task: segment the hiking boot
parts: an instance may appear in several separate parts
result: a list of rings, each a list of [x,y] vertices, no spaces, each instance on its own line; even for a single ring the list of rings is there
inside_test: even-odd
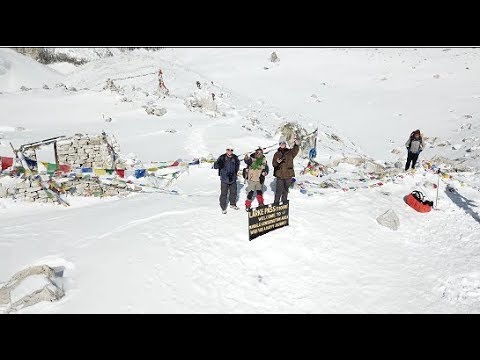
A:
[[[235,205],[230,205],[230,209],[231,208],[235,210],[240,210],[238,209],[240,208]]]
[[[264,206],[264,200],[262,195],[257,195],[256,197],[258,202],[258,206]]]
[[[222,209],[222,214],[226,214],[227,212],[227,210],[226,209]]]

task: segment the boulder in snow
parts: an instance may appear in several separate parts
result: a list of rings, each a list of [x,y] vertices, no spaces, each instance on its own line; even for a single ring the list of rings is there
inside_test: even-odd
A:
[[[377,222],[381,225],[389,228],[393,230],[397,230],[399,228],[400,222],[398,217],[394,210],[390,209],[376,218]]]
[[[277,54],[275,53],[277,52],[272,52],[272,54],[270,56],[270,61],[273,63],[279,62],[280,60]]]
[[[287,143],[291,148],[294,144],[294,138],[300,139],[300,150],[303,157],[308,157],[310,149],[314,148],[315,144],[315,134],[308,134],[305,128],[296,122],[286,122],[278,128],[277,133],[279,133],[286,138]]]
[[[162,116],[166,114],[167,112],[168,111],[164,108],[158,108],[154,106],[150,106],[145,109],[147,113],[147,114],[151,115]]]

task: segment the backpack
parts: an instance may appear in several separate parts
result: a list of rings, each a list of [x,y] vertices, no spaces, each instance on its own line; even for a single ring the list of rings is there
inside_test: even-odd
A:
[[[422,192],[416,190],[411,193],[415,199],[416,199],[420,202],[425,205],[433,206],[433,201],[431,201],[425,200],[425,198]]]

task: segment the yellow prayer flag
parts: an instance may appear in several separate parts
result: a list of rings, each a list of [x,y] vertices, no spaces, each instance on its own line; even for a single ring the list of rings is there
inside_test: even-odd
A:
[[[94,169],[95,175],[99,176],[104,175],[106,175],[107,174],[106,169]]]

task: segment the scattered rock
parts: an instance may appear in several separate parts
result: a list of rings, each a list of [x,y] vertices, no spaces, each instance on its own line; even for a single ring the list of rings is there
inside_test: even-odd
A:
[[[212,112],[216,113],[218,108],[217,104],[214,100],[213,101],[211,96],[202,97],[198,97],[195,95],[190,97],[185,100],[185,105],[190,109],[196,109],[200,110],[204,112]]]
[[[307,136],[307,131],[299,123],[295,122],[286,122],[280,126],[277,130],[277,132],[284,136],[289,146],[293,146],[294,140],[296,138],[301,140],[300,149],[301,152],[304,157],[308,157],[309,150],[314,147],[315,143],[315,137],[312,133],[312,136]]]
[[[396,163],[395,161],[394,167],[398,169],[403,169],[404,165],[405,164],[401,161],[397,161]]]
[[[17,126],[19,127],[15,127],[15,131],[19,132],[24,131],[27,129],[21,126]]]
[[[145,109],[147,113],[148,114],[150,115],[161,116],[165,115],[167,113],[167,109],[163,108],[157,108],[153,106],[150,106]]]
[[[108,79],[107,79],[105,84],[103,88],[103,90],[111,90],[112,92],[116,92],[120,94],[123,94],[123,87],[122,89],[119,85],[118,87],[110,78]]]
[[[400,223],[399,219],[396,213],[391,208],[384,213],[377,217],[377,222],[383,226],[387,227],[393,230],[398,230]]]
[[[43,89],[47,90],[51,89],[47,86],[49,85],[44,84],[43,87]]]
[[[438,79],[440,78],[440,75],[439,74],[435,74],[434,76],[433,74],[433,78]]]
[[[32,90],[32,89],[25,86],[21,86],[20,90],[23,91],[28,91]]]
[[[277,52],[272,52],[272,54],[270,56],[270,61],[273,63],[279,62],[280,60],[277,54],[275,53]]]
[[[326,134],[328,135],[334,140],[340,142],[341,142],[341,139],[336,135],[332,133],[333,134]]]

